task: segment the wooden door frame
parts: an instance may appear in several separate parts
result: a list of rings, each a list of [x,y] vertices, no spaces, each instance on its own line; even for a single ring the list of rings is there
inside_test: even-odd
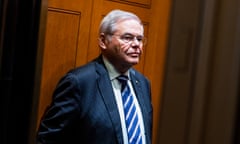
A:
[[[43,57],[45,42],[45,37],[47,20],[48,4],[48,0],[41,0],[40,4],[41,4],[39,11],[40,14],[39,19],[38,41],[37,46],[36,65],[35,70],[35,76],[34,83],[33,96],[31,113],[30,118],[29,130],[28,136],[29,134],[28,140],[29,144],[36,143],[36,131],[38,127],[38,112],[40,93],[41,84],[42,74]]]

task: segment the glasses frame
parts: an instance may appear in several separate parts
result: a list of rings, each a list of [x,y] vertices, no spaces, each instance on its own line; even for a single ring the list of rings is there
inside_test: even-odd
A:
[[[125,43],[131,44],[132,43],[135,41],[137,41],[142,44],[145,45],[146,45],[147,40],[146,37],[145,37],[141,35],[136,35],[138,36],[128,33],[124,34],[120,35],[122,34],[111,34],[111,36],[115,36],[119,38],[119,39]]]

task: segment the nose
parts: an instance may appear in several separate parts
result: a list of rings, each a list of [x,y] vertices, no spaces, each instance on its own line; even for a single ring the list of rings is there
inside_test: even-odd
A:
[[[134,38],[131,43],[132,46],[139,46],[141,42],[135,37]]]

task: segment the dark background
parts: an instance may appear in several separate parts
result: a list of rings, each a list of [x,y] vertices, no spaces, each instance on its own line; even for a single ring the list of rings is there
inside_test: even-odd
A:
[[[1,105],[1,109],[0,113],[1,117],[1,135],[0,144],[27,144],[29,139],[30,119],[32,109],[35,71],[37,50],[37,45],[39,25],[40,12],[41,0],[1,0],[0,9],[0,17],[1,21],[0,26],[1,30],[0,43],[0,78],[1,84],[0,89]]]

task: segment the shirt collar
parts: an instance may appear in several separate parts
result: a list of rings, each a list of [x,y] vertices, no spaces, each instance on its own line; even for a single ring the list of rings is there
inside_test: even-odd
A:
[[[120,75],[121,75],[115,68],[107,59],[107,58],[103,56],[103,61],[106,67],[110,77],[110,80],[112,80],[116,78]],[[129,70],[125,72],[124,75],[128,76],[129,80],[130,79],[129,72]]]

